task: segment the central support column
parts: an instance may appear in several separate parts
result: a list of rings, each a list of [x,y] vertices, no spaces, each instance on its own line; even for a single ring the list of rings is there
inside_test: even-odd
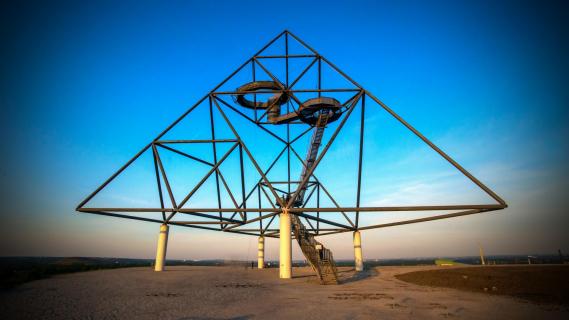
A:
[[[155,264],[155,271],[163,271],[164,269],[165,260],[167,248],[168,236],[169,228],[167,224],[162,224],[160,227],[160,231],[158,239],[157,250]]]
[[[258,239],[258,269],[263,269],[264,267],[264,240],[265,240],[263,236],[260,236]]]
[[[362,251],[361,242],[361,235],[359,231],[355,231],[353,234],[354,253],[355,263],[355,270],[359,272],[364,270]]]
[[[292,251],[291,222],[290,215],[287,208],[283,208],[280,217],[280,241],[279,272],[280,278],[285,279],[290,279],[292,274]]]

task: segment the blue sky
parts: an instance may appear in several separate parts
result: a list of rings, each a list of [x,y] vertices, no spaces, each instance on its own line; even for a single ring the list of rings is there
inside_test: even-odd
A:
[[[115,2],[62,2],[3,5],[1,12],[0,86],[1,124],[1,167],[2,233],[6,235],[0,255],[60,255],[152,257],[158,225],[74,213],[75,205],[196,101],[283,29],[291,30],[387,104],[509,202],[510,208],[500,212],[363,233],[364,254],[369,258],[476,254],[478,241],[484,245],[488,253],[529,253],[569,251],[569,240],[564,228],[567,224],[567,188],[569,80],[567,5],[550,2],[378,2],[288,2],[284,4],[246,1],[228,2]],[[381,112],[366,114],[368,158],[382,160],[375,181],[370,181],[366,197],[371,204],[470,199],[470,186],[449,178],[450,171],[416,141],[412,141]],[[169,250],[170,258],[243,258],[255,253],[250,249],[256,238],[173,228]],[[323,239],[340,257],[351,257],[350,234]],[[353,154],[348,131],[333,152],[339,158]],[[341,191],[344,176],[331,177],[327,183]],[[277,258],[276,242],[268,241],[268,258]]]

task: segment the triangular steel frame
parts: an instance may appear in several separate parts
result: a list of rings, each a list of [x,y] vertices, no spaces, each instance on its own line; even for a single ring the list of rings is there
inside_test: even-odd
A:
[[[169,126],[79,204],[75,210],[81,212],[203,229],[279,238],[279,228],[270,228],[277,215],[285,208],[291,213],[303,218],[308,225],[307,229],[317,235],[323,235],[379,228],[444,219],[503,209],[507,207],[506,202],[380,100],[357,83],[324,57],[291,32],[285,30],[274,38]],[[387,112],[493,199],[496,204],[458,205],[398,206],[368,207],[360,205],[366,102],[370,99]],[[299,135],[291,139],[289,127],[292,123],[287,123],[287,138],[282,138],[270,130],[270,123],[266,121],[267,110],[254,110],[254,115],[248,115],[224,98],[244,93],[233,90],[220,90],[225,84],[248,65],[252,69],[251,79],[256,82],[257,72],[262,72],[280,86],[280,90],[267,90],[250,92],[256,99],[258,94],[286,93],[291,99],[286,108],[294,109],[294,102],[299,106],[303,104],[296,95],[310,93],[320,97],[322,93],[352,93],[351,97],[343,103],[344,111],[337,127],[302,181],[292,181],[290,174],[291,159],[297,159],[306,168],[305,162],[291,144],[311,130],[310,126]],[[314,172],[353,111],[359,107],[361,112],[360,123],[356,203],[355,207],[344,207],[339,204],[316,176]],[[161,208],[96,208],[86,206],[92,199],[144,153],[148,150],[152,152],[158,192]],[[160,157],[159,149],[167,150],[211,167],[207,174],[188,193],[182,201],[177,202],[169,185],[167,174]],[[234,112],[282,143],[284,147],[268,168],[263,169],[242,139],[225,111]],[[212,139],[200,140],[162,140],[164,136],[196,108],[208,102]],[[383,212],[387,211],[454,211],[447,214],[380,224],[361,226],[359,217],[361,212]],[[215,176],[218,208],[190,208],[184,206],[207,179]],[[239,151],[241,176],[241,200],[231,190],[219,167],[228,156],[235,150]],[[212,144],[213,163],[178,150],[172,144],[207,143]],[[352,85],[348,88],[322,88],[322,65],[328,66]],[[276,163],[285,153],[288,161],[288,181],[269,181],[267,175]],[[250,160],[261,179],[246,193],[244,173],[244,154]],[[234,136],[230,139],[215,139],[214,109],[220,114]],[[315,66],[318,70],[317,89],[296,89],[295,86],[308,71]],[[285,79],[279,79],[264,64],[265,59],[283,59],[286,64]],[[308,193],[307,200],[314,196],[317,203],[316,207],[292,207],[300,189],[306,185]],[[310,58],[309,63],[295,79],[289,79],[289,59]],[[284,40],[285,55],[263,55],[264,51],[279,40]],[[295,41],[307,50],[308,54],[289,54],[289,41]],[[225,189],[234,207],[222,207],[220,185]],[[199,221],[172,221],[173,217],[179,213],[204,219]],[[340,222],[320,217],[325,212],[340,213],[345,220]],[[229,150],[218,158],[217,145],[223,143],[233,144]],[[258,207],[247,207],[247,202],[255,192],[258,199]],[[320,207],[321,196],[326,196],[335,207]],[[134,213],[158,213],[160,218],[150,218],[132,215]],[[286,204],[277,192],[287,192],[290,196]],[[170,206],[163,198],[164,186],[169,197]],[[267,200],[271,207],[264,207],[261,203],[262,198]],[[278,184],[286,184],[287,190],[279,189]],[[242,228],[257,222],[259,227]],[[347,213],[355,214],[355,220],[350,219]],[[291,185],[296,185],[296,191],[291,193]],[[256,212],[255,217],[248,215]]]

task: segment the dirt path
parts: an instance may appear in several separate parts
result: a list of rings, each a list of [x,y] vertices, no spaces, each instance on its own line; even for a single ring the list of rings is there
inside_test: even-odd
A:
[[[441,268],[434,270],[418,271],[397,275],[395,278],[408,282],[425,286],[431,286],[451,288],[474,292],[496,295],[506,295],[545,305],[556,305],[569,308],[569,265],[502,265],[500,266],[472,266],[447,269]]]
[[[162,273],[156,273],[148,268],[136,268],[96,271],[64,275],[25,284],[15,289],[0,293],[0,319],[123,319],[127,318],[146,319],[348,319],[396,319],[425,318],[429,319],[452,318],[476,319],[499,318],[515,319],[556,318],[562,319],[569,317],[569,310],[547,308],[507,297],[442,288],[423,287],[398,280],[393,276],[407,272],[432,269],[432,267],[384,267],[371,270],[359,275],[348,269],[341,269],[343,284],[336,286],[320,286],[307,268],[293,269],[295,278],[288,281],[278,280],[278,269],[256,270],[226,267],[173,267]]]

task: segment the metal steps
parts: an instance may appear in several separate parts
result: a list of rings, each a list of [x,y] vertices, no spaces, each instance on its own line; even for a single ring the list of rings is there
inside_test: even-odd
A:
[[[323,246],[320,242],[316,241],[313,234],[309,233],[305,226],[302,223],[297,215],[292,214],[291,219],[294,235],[306,259],[316,273],[321,284],[337,284],[338,280],[337,269],[331,251]],[[306,157],[306,165],[303,170],[300,181],[304,180],[309,170],[315,162],[329,116],[328,112],[319,115],[311,141],[311,144]],[[294,206],[301,206],[303,203],[304,195],[307,188],[305,186],[301,188]]]
[[[305,227],[301,222],[298,216],[291,214],[291,220],[295,237],[305,257],[310,265],[316,273],[320,283],[325,285],[330,284],[338,284],[338,280],[337,269],[331,251],[323,246],[320,242],[316,241],[313,235],[307,231]]]
[[[317,157],[319,148],[322,141],[323,136],[326,125],[328,121],[328,113],[322,113],[318,118],[313,135],[312,136],[310,147],[307,153],[305,163],[300,179],[300,182],[304,180],[306,176],[308,171],[313,165]],[[302,205],[304,197],[307,188],[305,184],[301,189],[295,201],[295,206],[299,206]]]

